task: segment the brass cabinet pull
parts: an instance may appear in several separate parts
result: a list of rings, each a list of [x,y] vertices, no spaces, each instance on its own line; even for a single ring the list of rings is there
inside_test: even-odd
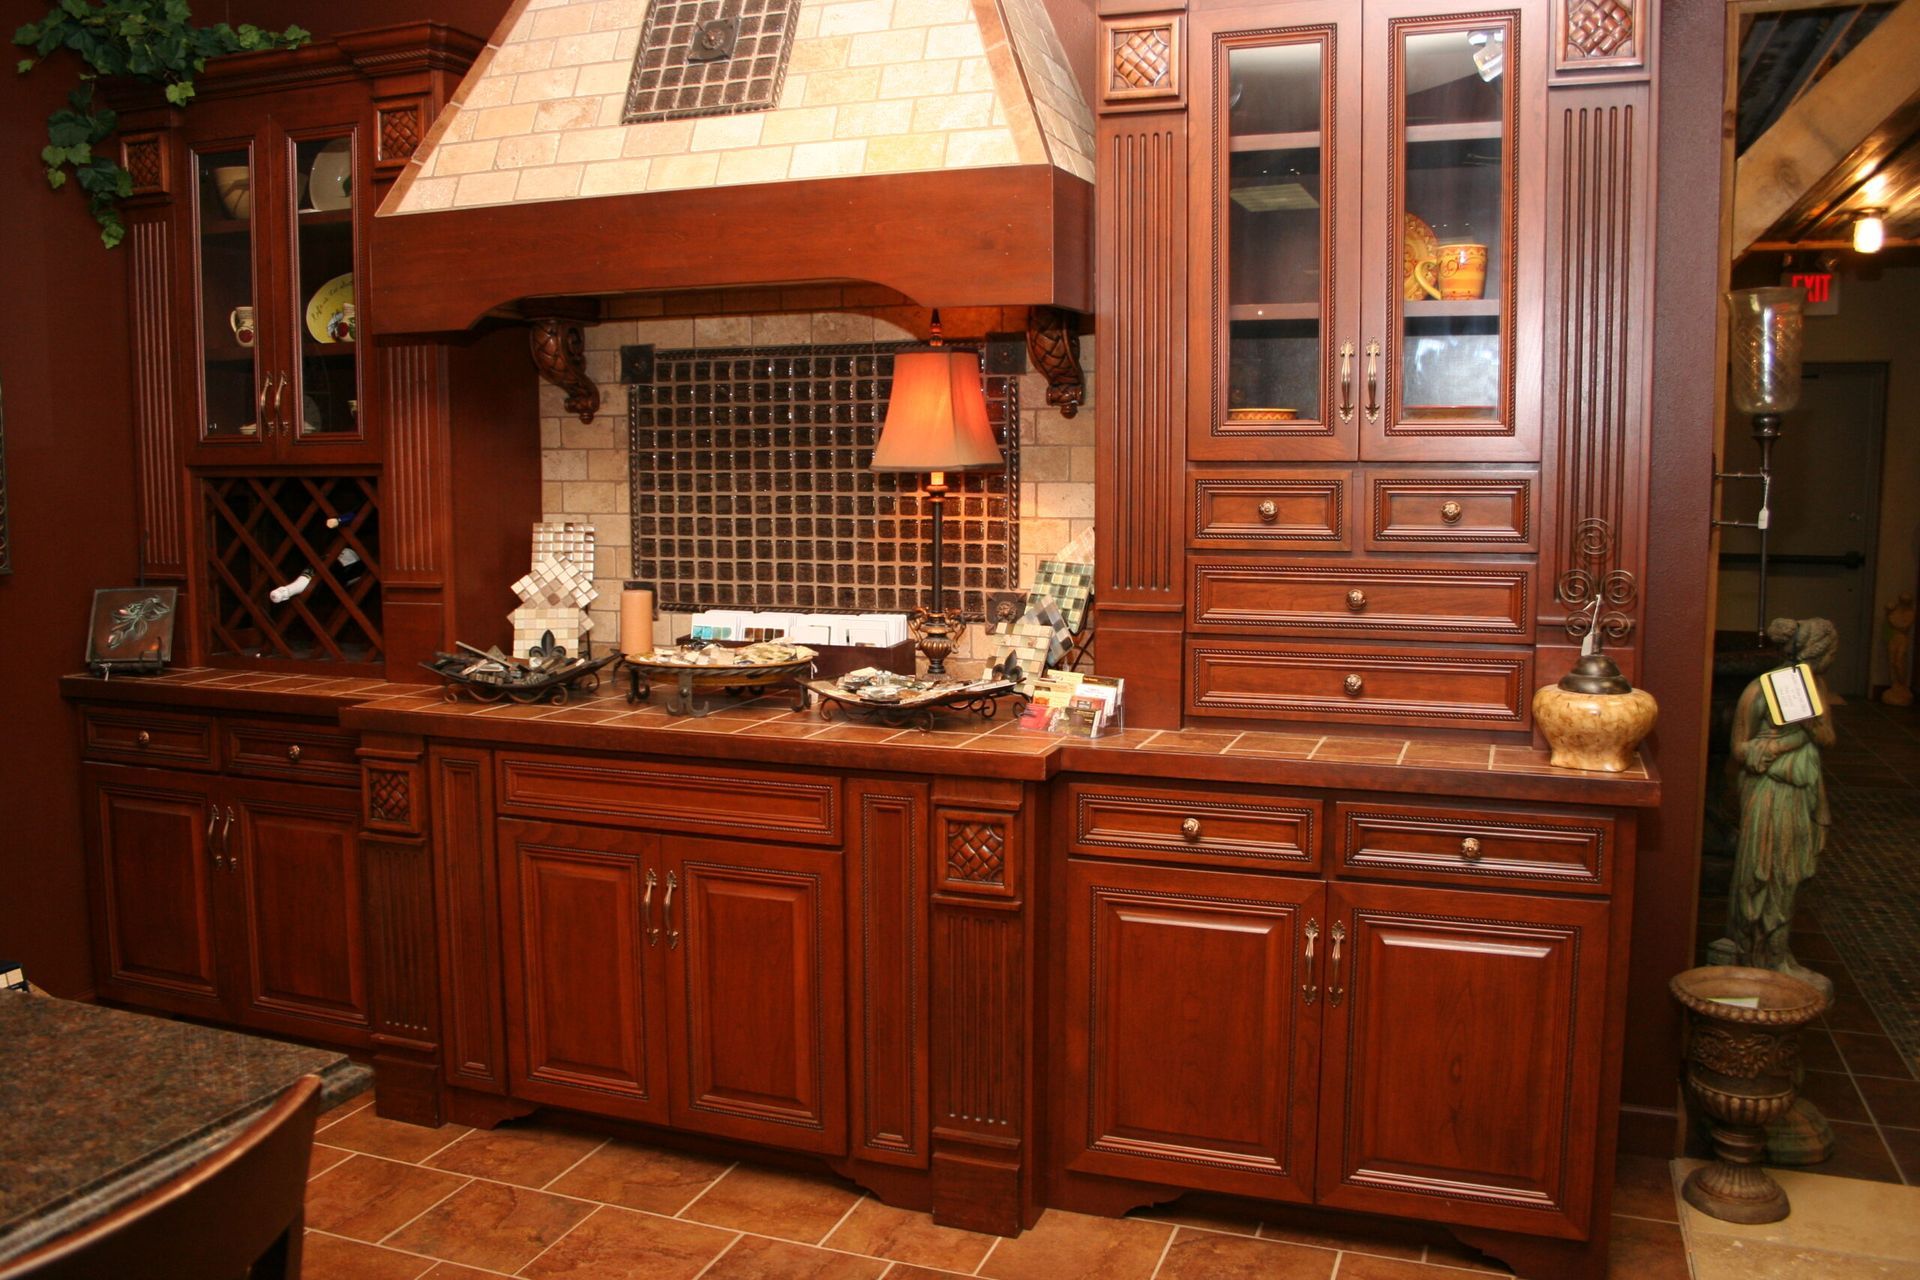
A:
[[[654,890],[658,882],[656,874],[652,869],[648,869],[645,876],[642,904],[643,928],[649,947],[657,945],[661,930],[652,923],[652,902]]]
[[[1364,590],[1354,589],[1349,591],[1346,598],[1347,607],[1354,612],[1360,612],[1367,606],[1368,600]]]
[[[267,414],[267,398],[273,382],[272,374],[267,374],[262,379],[257,399],[257,415],[259,431],[264,438],[272,435],[272,423]]]
[[[1443,522],[1450,524],[1458,523],[1464,512],[1464,508],[1460,502],[1453,500],[1448,500],[1442,506],[1440,512]]]
[[[275,391],[273,405],[273,418],[281,430],[290,432],[291,427],[282,415],[283,400],[289,383],[286,373],[282,372],[279,376]]]
[[[1366,415],[1369,422],[1377,421],[1380,410],[1378,391],[1378,376],[1377,361],[1381,351],[1380,342],[1370,339],[1366,347],[1367,365],[1366,377],[1367,383],[1367,396]]]
[[[223,859],[214,840],[215,831],[220,818],[220,808],[219,804],[212,804],[205,836],[207,845],[216,869],[222,868],[224,864]]]
[[[1188,817],[1181,823],[1181,833],[1184,839],[1190,843],[1198,842],[1201,836],[1201,824],[1199,819],[1195,817]]]
[[[149,731],[143,729],[138,731],[135,737],[136,745],[142,748],[147,747],[151,741],[151,735]]]
[[[1469,862],[1478,861],[1482,854],[1482,845],[1480,839],[1473,837],[1466,837],[1460,843],[1460,854],[1463,859]]]
[[[1352,360],[1354,353],[1354,345],[1350,341],[1342,344],[1340,351],[1341,362],[1339,376],[1341,399],[1339,409],[1342,422],[1351,422],[1354,408],[1352,396]]]
[[[1332,944],[1330,963],[1330,977],[1327,993],[1329,1004],[1336,1006],[1340,1004],[1344,994],[1344,986],[1340,985],[1340,969],[1342,954],[1342,944],[1346,936],[1343,923],[1336,922],[1332,926],[1330,933]]]
[[[1266,523],[1273,523],[1277,518],[1277,504],[1271,500],[1266,500],[1259,503],[1258,514],[1261,520]]]
[[[1316,919],[1310,918],[1304,927],[1305,944],[1303,962],[1303,973],[1307,980],[1301,987],[1304,1004],[1312,1005],[1318,993],[1318,986],[1312,980],[1314,976],[1315,946],[1320,931]]]
[[[680,938],[680,932],[673,924],[672,908],[674,893],[678,883],[676,873],[669,871],[666,881],[667,887],[663,906],[667,927],[667,942],[670,949],[676,949]]]
[[[1356,673],[1350,673],[1344,677],[1343,686],[1347,694],[1357,696],[1363,691],[1364,685],[1363,677]]]
[[[229,805],[226,810],[225,821],[222,827],[220,839],[222,849],[226,856],[226,867],[230,872],[237,867],[237,856],[232,853],[230,842],[230,831],[236,815],[233,807]]]
[[[287,749],[286,755],[288,760],[292,763],[297,763],[301,760],[303,753],[302,748],[297,744],[290,744]]]

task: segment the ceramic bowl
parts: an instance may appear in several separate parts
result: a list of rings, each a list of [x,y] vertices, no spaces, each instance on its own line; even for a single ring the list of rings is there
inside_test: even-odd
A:
[[[248,166],[216,166],[212,171],[215,186],[222,204],[229,216],[240,221],[250,218],[251,204],[250,179]]]

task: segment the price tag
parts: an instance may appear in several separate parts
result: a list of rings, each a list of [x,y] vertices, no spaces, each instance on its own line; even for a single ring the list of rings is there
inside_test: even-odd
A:
[[[1825,708],[1820,699],[1814,672],[1809,664],[1802,663],[1765,672],[1760,678],[1770,717],[1775,725],[1784,726],[1815,718],[1824,714]]]

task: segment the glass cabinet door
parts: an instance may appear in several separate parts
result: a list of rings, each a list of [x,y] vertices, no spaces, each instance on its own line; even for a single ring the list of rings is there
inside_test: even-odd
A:
[[[1334,5],[1289,5],[1284,29],[1245,29],[1245,12],[1237,14],[1242,30],[1207,29],[1205,16],[1195,22],[1209,61],[1196,119],[1212,118],[1210,173],[1195,191],[1208,190],[1210,223],[1197,238],[1191,269],[1211,294],[1196,311],[1210,321],[1195,369],[1211,369],[1211,394],[1194,405],[1193,457],[1354,457],[1352,355],[1344,385],[1339,370],[1343,319],[1353,313],[1342,294],[1356,288],[1335,270],[1339,253],[1357,248],[1358,177],[1349,192],[1336,189],[1340,126],[1349,115],[1341,90],[1340,17]]]
[[[195,251],[198,312],[200,388],[198,438],[203,443],[237,447],[266,442],[271,378],[262,374],[263,324],[268,318],[259,296],[255,214],[264,206],[256,181],[253,148],[243,141],[193,150]]]
[[[316,445],[363,439],[358,349],[359,323],[356,283],[355,135],[351,129],[325,133],[288,132],[282,144],[290,203],[289,314],[284,317],[294,384],[281,417],[294,453]]]
[[[1393,17],[1370,29],[1387,93],[1368,96],[1387,110],[1386,129],[1369,131],[1380,159],[1369,164],[1368,181],[1382,181],[1388,198],[1379,203],[1385,242],[1379,249],[1384,319],[1369,326],[1365,374],[1366,456],[1418,456],[1424,440],[1456,453],[1462,438],[1513,436],[1515,367],[1518,80],[1521,53],[1518,17],[1512,13]],[[1385,349],[1376,350],[1372,332],[1379,332]]]

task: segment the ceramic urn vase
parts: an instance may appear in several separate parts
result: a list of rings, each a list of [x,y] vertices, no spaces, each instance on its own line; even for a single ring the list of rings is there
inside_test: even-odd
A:
[[[1620,772],[1630,768],[1636,747],[1653,728],[1659,708],[1651,694],[1633,688],[1611,659],[1601,654],[1584,655],[1558,684],[1540,687],[1533,699],[1533,712],[1550,746],[1552,766],[1593,771]]]

